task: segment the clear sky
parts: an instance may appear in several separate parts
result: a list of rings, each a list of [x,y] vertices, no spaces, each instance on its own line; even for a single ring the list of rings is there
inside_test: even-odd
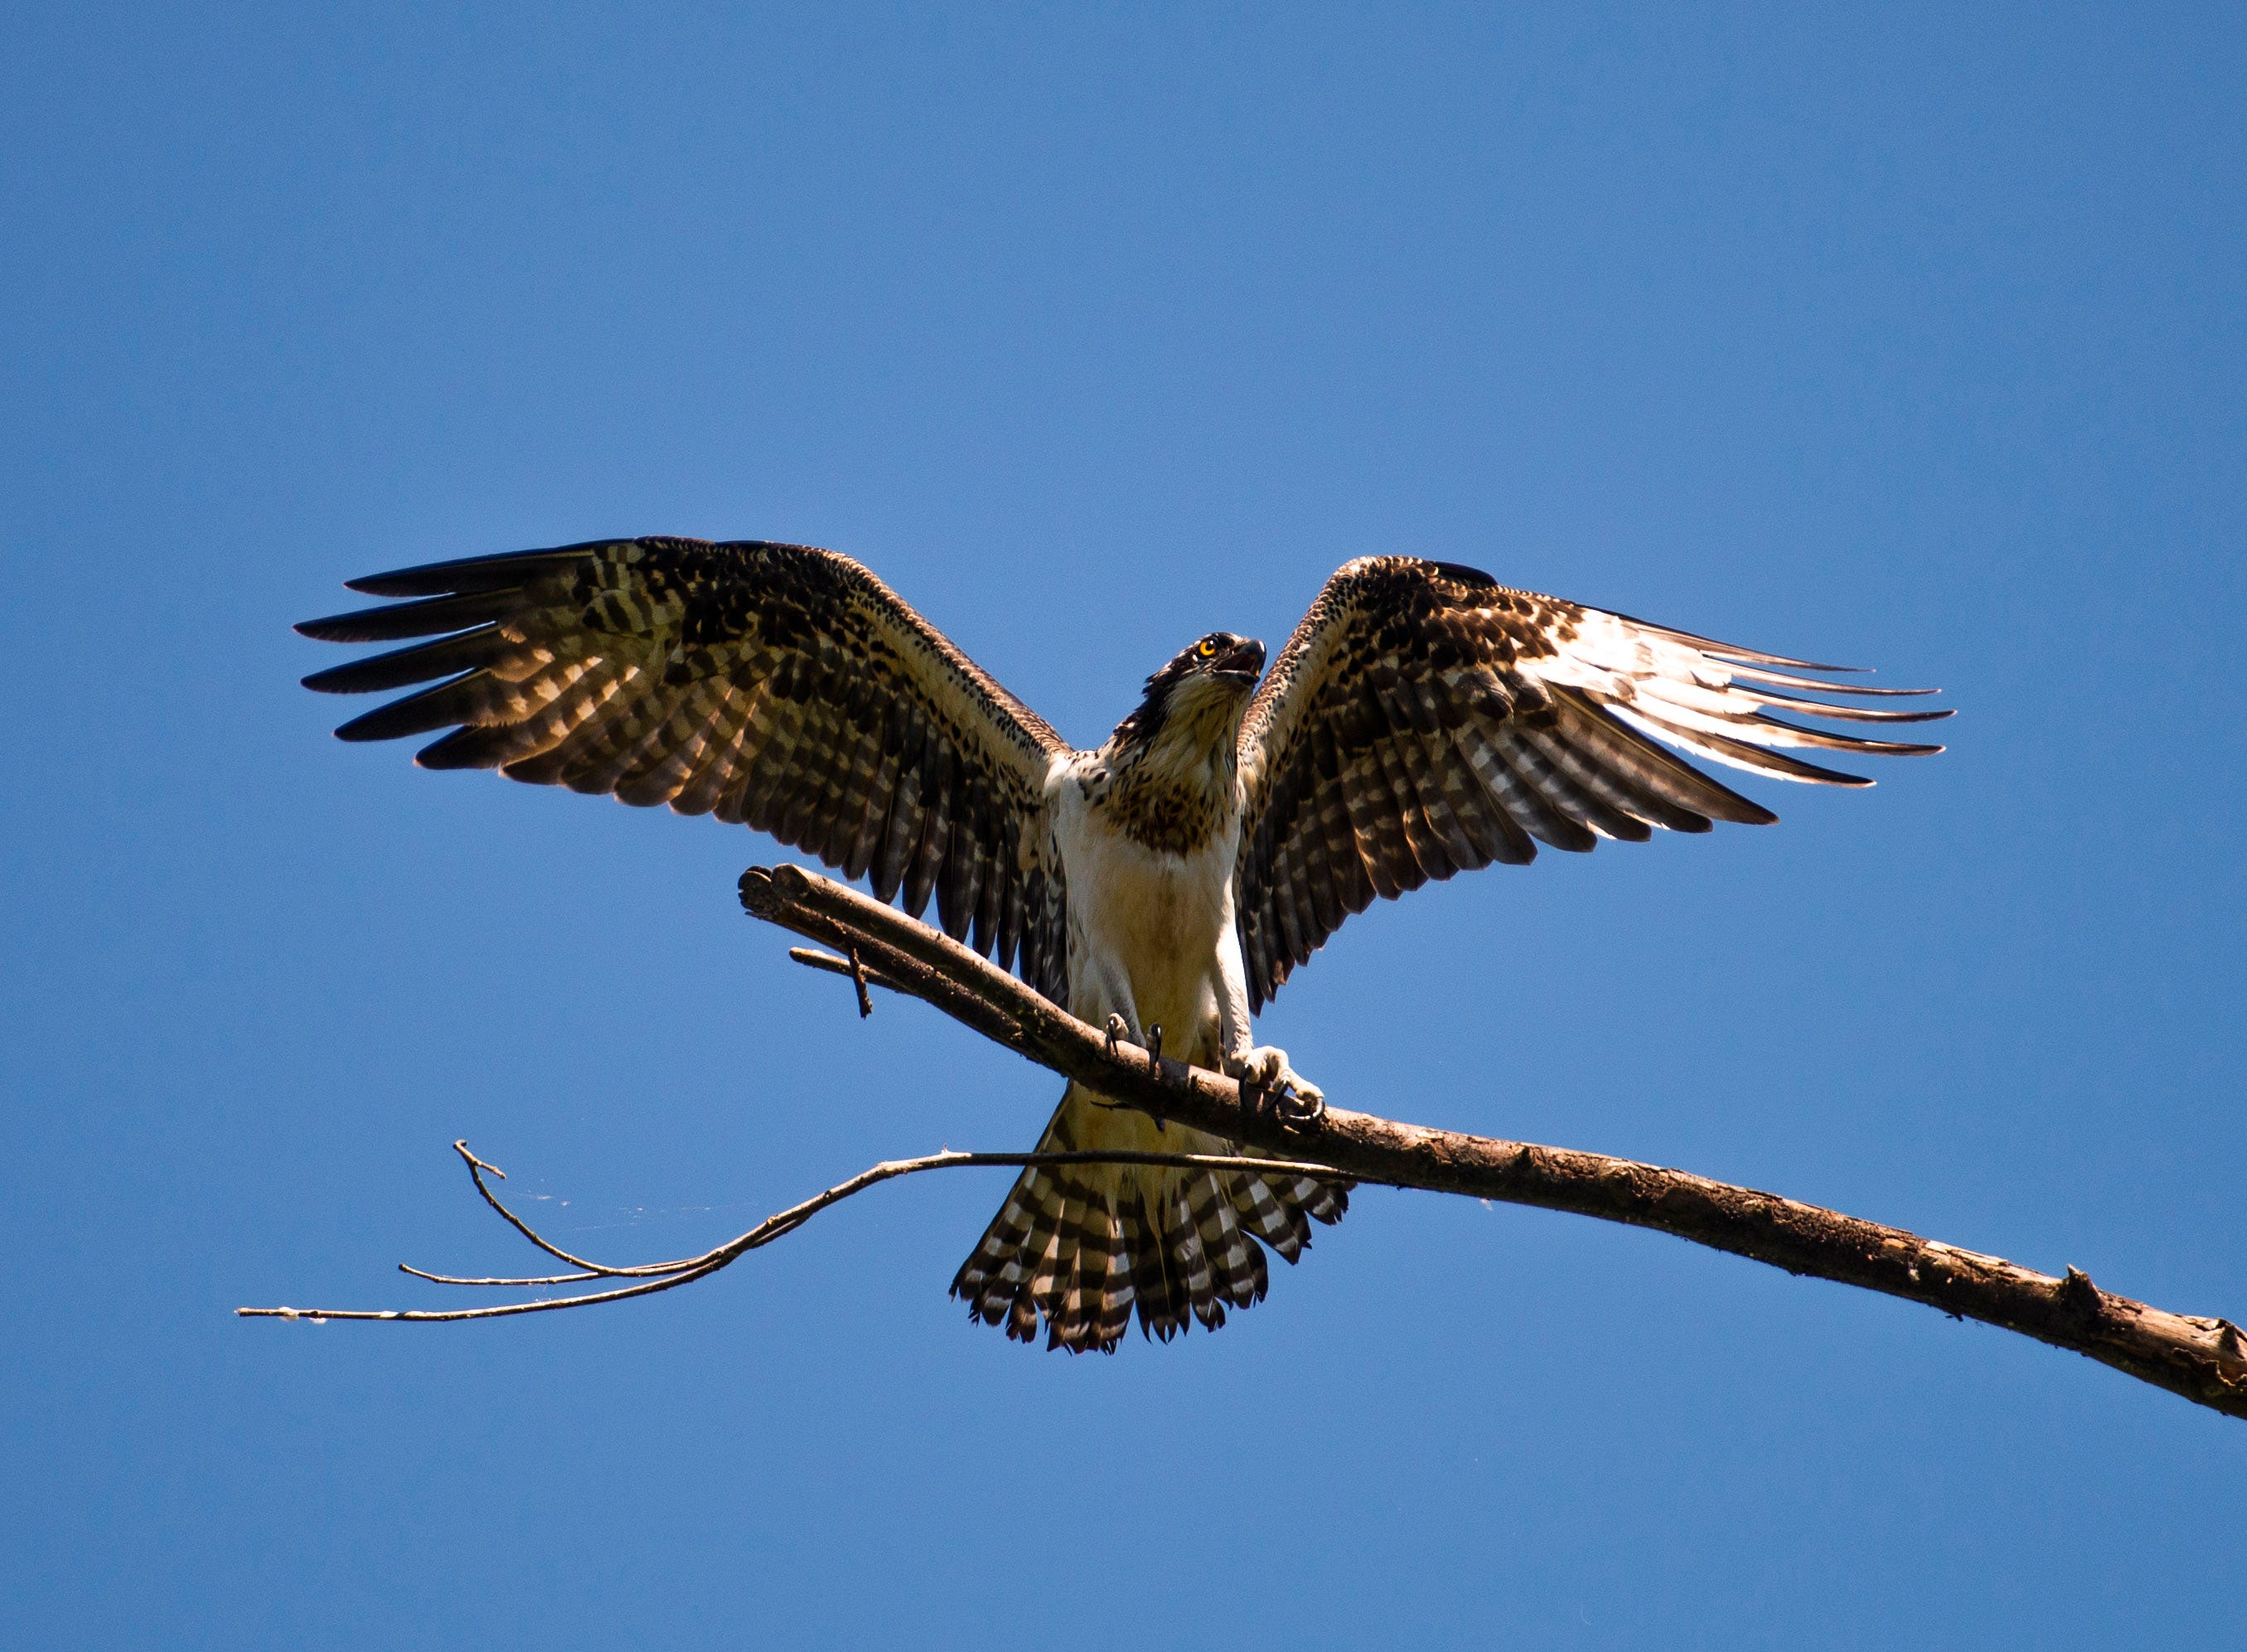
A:
[[[1785,821],[1464,877],[1351,922],[1260,1024],[1343,1105],[1651,1159],[1827,1204],[2191,1312],[2247,1315],[2247,1041],[2242,1034],[2244,29],[2233,8],[1571,9],[1556,23],[1431,8],[15,8],[0,60],[0,642],[15,688],[0,795],[6,1335],[0,1337],[0,1643],[31,1648],[955,1646],[2104,1647],[2247,1635],[2247,1428],[2073,1356],[1928,1311],[1583,1219],[1375,1190],[1222,1333],[1073,1360],[972,1328],[944,1287],[1003,1191],[1002,1172],[932,1177],[868,1195],[710,1284],[617,1309],[453,1328],[237,1322],[237,1303],[432,1304],[393,1264],[508,1273],[532,1259],[475,1201],[447,1143],[465,1136],[566,1243],[625,1260],[698,1248],[883,1156],[1030,1143],[1057,1082],[917,1007],[887,1002],[870,1024],[736,908],[733,882],[770,841],[331,741],[345,710],[296,680],[346,656],[290,633],[372,570],[626,532],[802,539],[861,556],[1073,740],[1096,742],[1174,649],[1212,627],[1281,638],[1335,564],[1375,550],[1466,561],[1511,582],[1949,692],[1952,750],[1847,796],[1748,783]]]

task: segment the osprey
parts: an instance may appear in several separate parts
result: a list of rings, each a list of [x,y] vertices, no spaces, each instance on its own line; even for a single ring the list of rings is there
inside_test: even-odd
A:
[[[1949,714],[1806,700],[1803,690],[1859,698],[1926,692],[1847,686],[1800,675],[1838,669],[1733,645],[1501,584],[1472,568],[1395,556],[1354,560],[1331,577],[1267,675],[1261,643],[1224,631],[1202,636],[1147,679],[1144,699],[1096,750],[1076,750],[857,561],[810,546],[648,536],[440,563],[347,582],[393,604],[301,624],[304,635],[345,644],[434,638],[304,678],[311,689],[348,693],[434,683],[340,727],[347,741],[446,733],[418,754],[425,768],[473,768],[750,826],[802,849],[919,917],[933,896],[941,925],[1093,1026],[1318,1106],[1322,1096],[1278,1049],[1253,1043],[1250,1018],[1352,913],[1462,870],[1532,861],[1539,842],[1563,850],[1777,817],[1655,743],[1778,779],[1855,787],[1871,783],[1787,754],[1913,754],[1941,749],[1823,731],[1773,714],[1902,724]],[[1266,1173],[1079,1164],[1026,1170],[951,1287],[974,1316],[1028,1342],[1043,1321],[1048,1347],[1112,1351],[1131,1321],[1166,1341],[1197,1321],[1212,1330],[1267,1293],[1266,1246],[1293,1263],[1317,1223],[1340,1219],[1347,1184]],[[1071,1083],[1039,1143],[1042,1150],[1120,1149],[1238,1154],[1235,1143],[1155,1123]]]

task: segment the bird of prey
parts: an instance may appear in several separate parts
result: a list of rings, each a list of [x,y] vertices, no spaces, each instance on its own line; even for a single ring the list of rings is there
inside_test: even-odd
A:
[[[1776,817],[1664,747],[1776,779],[1851,787],[1870,783],[1792,754],[1916,754],[1941,749],[1813,728],[1789,717],[1905,724],[1949,714],[1861,703],[1916,691],[1854,686],[1801,674],[1836,671],[1502,585],[1474,568],[1392,555],[1354,560],[1332,576],[1267,675],[1262,643],[1223,631],[1199,637],[1146,680],[1144,698],[1096,749],[1076,750],[859,563],[824,549],[645,536],[437,563],[347,582],[392,604],[301,624],[307,637],[356,645],[429,638],[306,677],[308,688],[346,693],[431,684],[340,727],[347,741],[442,734],[417,757],[425,768],[473,768],[761,829],[921,914],[933,895],[941,925],[1090,1024],[1316,1107],[1320,1090],[1251,1034],[1251,1017],[1352,913],[1463,870],[1532,861],[1540,843],[1565,850]],[[1267,1246],[1291,1262],[1346,1207],[1347,1184],[1268,1173],[1082,1164],[1026,1170],[951,1287],[976,1319],[1054,1348],[1113,1350],[1132,1321],[1163,1341],[1264,1297]],[[1071,1083],[1039,1143],[1040,1150],[1152,1150],[1238,1156],[1234,1143],[1153,1122]]]

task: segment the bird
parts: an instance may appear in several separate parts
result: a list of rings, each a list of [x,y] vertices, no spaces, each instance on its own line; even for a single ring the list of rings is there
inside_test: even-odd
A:
[[[832,550],[782,543],[640,536],[432,563],[345,582],[382,604],[299,624],[299,633],[330,643],[408,645],[312,673],[304,686],[327,693],[414,690],[339,727],[347,742],[438,734],[416,757],[427,769],[470,768],[747,825],[809,854],[919,918],[933,898],[939,926],[1110,1036],[1224,1072],[1309,1113],[1324,1097],[1278,1048],[1254,1043],[1251,1020],[1353,913],[1469,869],[1531,863],[1541,843],[1566,852],[1778,817],[1685,760],[1689,756],[1779,780],[1847,788],[1872,783],[1796,754],[1918,755],[1943,748],[1815,727],[1796,717],[1873,726],[1929,721],[1950,713],[1879,703],[1932,692],[1835,681],[1842,668],[1743,647],[1501,584],[1476,568],[1396,554],[1359,557],[1333,573],[1268,670],[1261,641],[1222,630],[1201,635],[1146,679],[1142,699],[1096,748],[1076,749],[859,562]],[[1136,1316],[1144,1337],[1165,1341],[1266,1297],[1268,1250],[1290,1263],[1347,1208],[1349,1183],[1310,1174],[1078,1163],[1025,1168],[951,1286],[974,1320],[1069,1352],[1115,1351]],[[1136,1113],[1072,1081],[1038,1142],[1039,1151],[1151,1151],[1240,1157],[1238,1143]]]

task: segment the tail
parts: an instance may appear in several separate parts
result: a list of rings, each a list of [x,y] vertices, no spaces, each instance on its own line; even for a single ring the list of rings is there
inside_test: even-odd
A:
[[[952,1295],[968,1302],[972,1315],[1025,1342],[1035,1341],[1042,1314],[1049,1348],[1115,1350],[1136,1310],[1144,1335],[1168,1341],[1195,1320],[1212,1331],[1224,1323],[1227,1306],[1244,1309],[1264,1297],[1268,1284],[1264,1244],[1293,1264],[1309,1244],[1309,1222],[1335,1223],[1347,1207],[1349,1183],[1255,1172],[1092,1164],[1028,1168],[952,1284]],[[1145,1116],[1106,1105],[1072,1084],[1039,1143],[1040,1152],[1101,1149],[1233,1155],[1240,1144],[1173,1124],[1160,1131]]]

